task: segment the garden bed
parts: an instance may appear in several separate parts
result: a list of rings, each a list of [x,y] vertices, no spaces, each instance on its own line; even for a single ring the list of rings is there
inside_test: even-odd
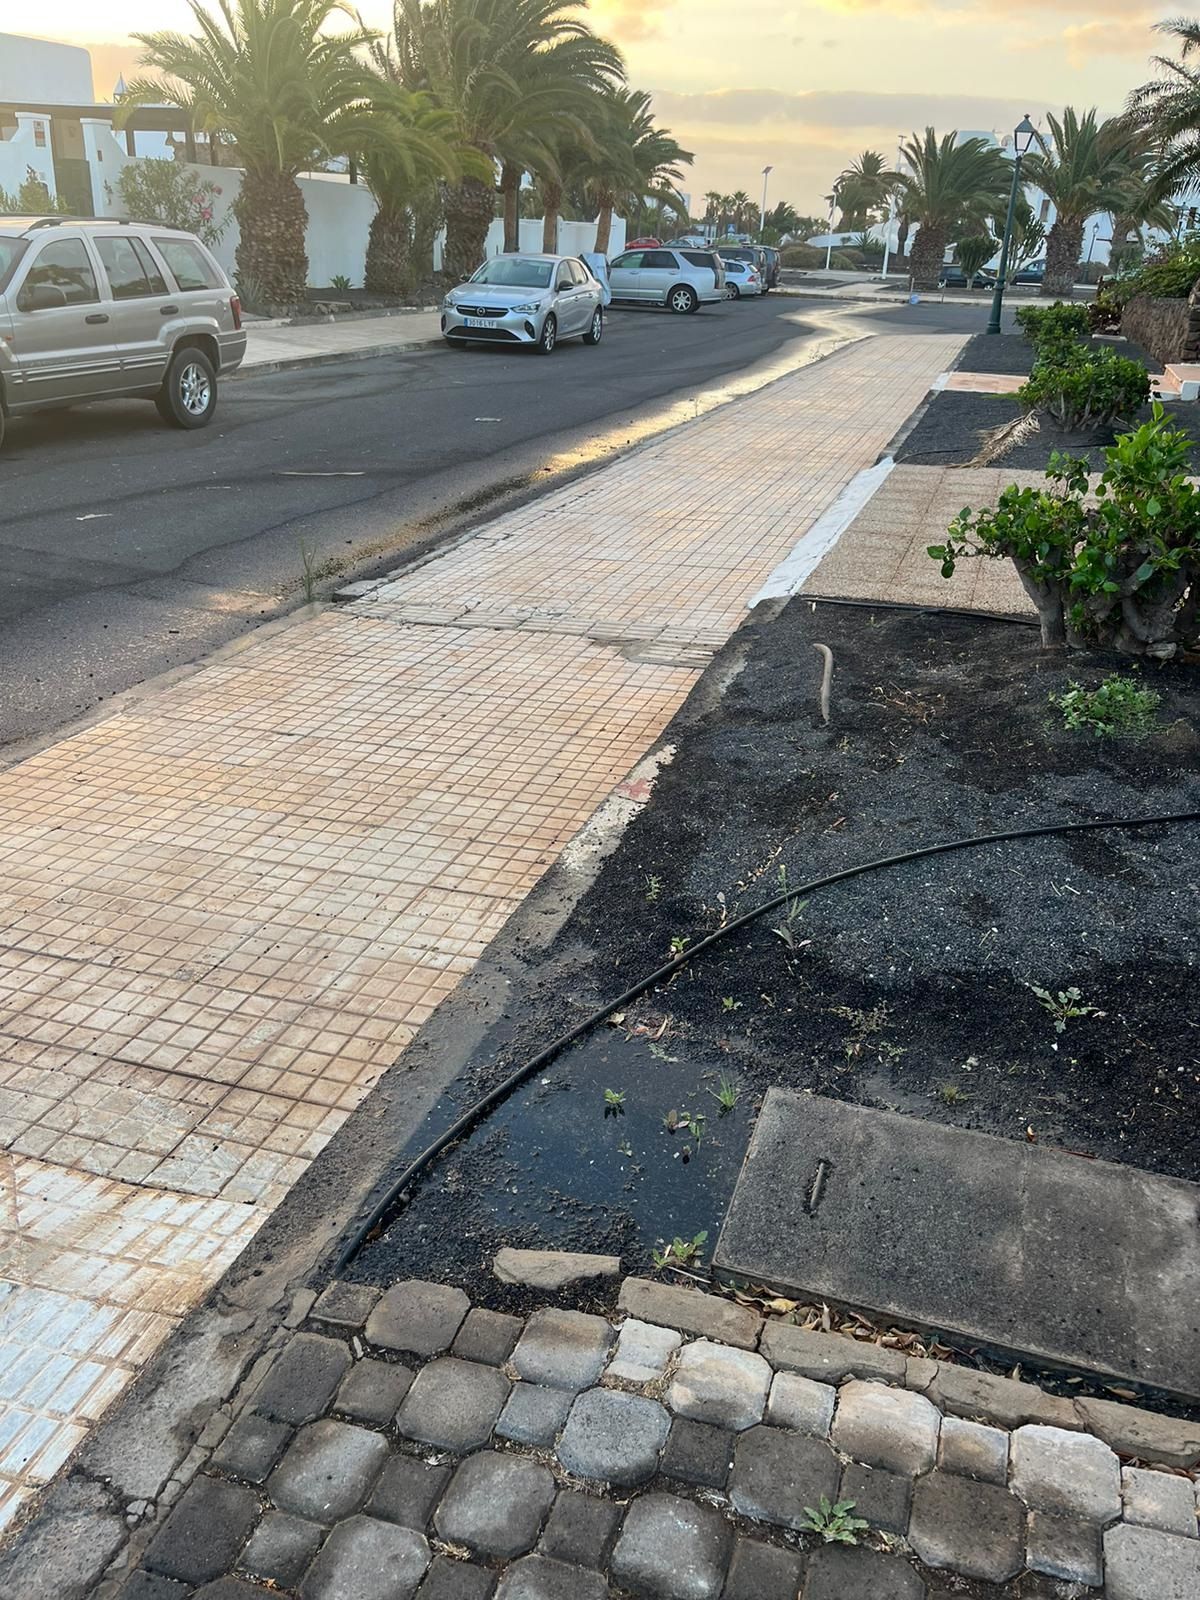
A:
[[[628,1271],[651,1269],[656,1245],[706,1232],[711,1251],[763,1093],[774,1083],[1199,1181],[1200,1029],[1193,1018],[1199,931],[1193,825],[993,845],[895,868],[818,892],[789,919],[778,911],[742,930],[551,1063],[443,1160],[351,1270],[364,1280],[432,1276],[521,1309],[523,1292],[497,1290],[488,1269],[498,1245],[613,1251]],[[1034,629],[932,615],[819,605],[796,599],[776,622],[751,622],[729,648],[747,661],[723,696],[705,711],[684,710],[671,733],[678,752],[593,885],[438,1112],[446,1121],[534,1051],[670,955],[673,938],[694,941],[788,884],[920,844],[1025,825],[1182,810],[1197,804],[1193,668],[1043,655]],[[1048,699],[1076,678],[1091,686],[1113,667],[1140,675],[1163,695],[1157,730],[1133,742],[1068,732]],[[1030,984],[1055,993],[1075,986],[1091,1012],[1068,1019],[1061,1034]],[[816,713],[817,639],[834,650],[833,715],[827,728]],[[736,1084],[736,1104],[722,1115],[722,1079]],[[705,1118],[699,1141],[683,1114]]]

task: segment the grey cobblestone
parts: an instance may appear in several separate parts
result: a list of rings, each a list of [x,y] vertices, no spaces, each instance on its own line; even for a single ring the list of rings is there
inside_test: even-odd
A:
[[[420,1370],[398,1412],[397,1423],[402,1434],[411,1439],[461,1453],[486,1443],[507,1399],[510,1387],[507,1378],[496,1368],[451,1357],[439,1357]]]
[[[569,1489],[563,1489],[558,1493],[538,1546],[542,1553],[564,1563],[598,1569],[604,1566],[612,1539],[621,1517],[621,1509],[610,1501]]]
[[[206,1583],[229,1569],[258,1517],[259,1503],[253,1490],[203,1475],[189,1486],[147,1548],[143,1563],[154,1572],[196,1585]]]
[[[1035,1511],[1029,1514],[1027,1526],[1026,1565],[1035,1572],[1057,1579],[1099,1587],[1103,1580],[1103,1562],[1101,1532],[1094,1524]]]
[[[754,1311],[724,1298],[699,1291],[637,1278],[626,1278],[622,1286],[618,1303],[620,1309],[641,1320],[748,1349],[757,1346],[762,1320]]]
[[[1010,1486],[1031,1509],[1081,1518],[1103,1524],[1121,1515],[1120,1467],[1116,1455],[1106,1444],[1092,1436],[1039,1425],[1027,1425],[1012,1434],[1010,1449]]]
[[[502,1438],[536,1447],[550,1447],[562,1428],[573,1401],[572,1392],[519,1381],[514,1385],[495,1428],[496,1434]]]
[[[912,1497],[913,1480],[906,1476],[852,1462],[844,1466],[838,1498],[854,1502],[856,1514],[867,1520],[874,1529],[903,1534],[908,1528]]]
[[[1185,1468],[1200,1465],[1200,1422],[1180,1420],[1155,1414],[1140,1408],[1101,1399],[1081,1398],[1075,1403],[1084,1426],[1108,1443],[1116,1452],[1150,1462]]]
[[[430,1561],[430,1551],[425,1539],[414,1530],[356,1515],[334,1529],[299,1589],[302,1600],[412,1600]]]
[[[226,1576],[205,1585],[201,1588],[191,1592],[189,1600],[277,1600],[276,1592],[244,1578]]]
[[[1002,1583],[1018,1574],[1023,1566],[1024,1515],[1020,1502],[1004,1488],[937,1470],[916,1481],[907,1540],[920,1558],[931,1567],[949,1569],[962,1575]]]
[[[915,1476],[931,1468],[936,1459],[941,1416],[935,1406],[917,1392],[854,1379],[841,1387],[831,1433],[832,1442],[839,1450],[865,1464]]]
[[[418,1600],[490,1600],[495,1588],[495,1573],[477,1565],[438,1554],[434,1559],[419,1590]]]
[[[212,1465],[220,1471],[253,1483],[263,1482],[279,1458],[293,1431],[288,1425],[248,1412],[236,1421],[212,1455]]]
[[[850,1377],[904,1384],[906,1361],[901,1353],[872,1344],[838,1335],[803,1330],[791,1324],[768,1320],[763,1329],[760,1347],[763,1355],[778,1369],[792,1371],[816,1381],[837,1384]]]
[[[963,1366],[939,1362],[937,1377],[928,1391],[929,1398],[940,1405],[949,1414],[985,1420],[1013,1429],[1029,1422],[1067,1429],[1078,1428],[1081,1424],[1072,1402],[1046,1393],[1030,1384]]]
[[[350,1350],[340,1340],[302,1333],[293,1337],[274,1363],[252,1401],[256,1411],[277,1421],[297,1425],[314,1420],[323,1413],[351,1363]]]
[[[721,1600],[796,1600],[805,1559],[800,1552],[771,1545],[752,1539],[738,1539],[733,1554]]]
[[[838,1392],[832,1385],[821,1383],[794,1373],[784,1371],[776,1373],[772,1381],[767,1405],[766,1420],[774,1425],[788,1428],[820,1438],[828,1437]]]
[[[387,1443],[380,1434],[346,1423],[325,1419],[302,1428],[268,1482],[269,1493],[277,1506],[300,1517],[328,1525],[351,1515],[362,1506],[389,1453]]]
[[[940,1466],[947,1471],[1003,1485],[1007,1480],[1009,1442],[1007,1434],[1002,1430],[956,1417],[944,1417],[941,1424],[938,1457]]]
[[[654,1382],[665,1374],[670,1361],[682,1343],[681,1334],[673,1329],[656,1326],[630,1316],[619,1329],[617,1347],[607,1369],[606,1377],[628,1382],[644,1384]]]
[[[656,1401],[614,1389],[594,1388],[575,1399],[557,1447],[558,1459],[567,1470],[586,1478],[604,1480],[623,1487],[638,1485],[653,1476],[671,1424],[667,1411]]]
[[[884,1600],[924,1600],[925,1585],[909,1563],[900,1557],[881,1553],[864,1547],[854,1548],[823,1546],[811,1555],[803,1590],[804,1600]]]
[[[768,1363],[756,1353],[705,1340],[698,1340],[682,1348],[668,1394],[668,1404],[680,1415],[735,1431],[742,1431],[762,1420],[772,1376]]]
[[[523,1326],[522,1320],[518,1317],[495,1312],[485,1308],[476,1307],[469,1312],[452,1345],[452,1353],[464,1359],[488,1365],[501,1366],[509,1359]]]
[[[358,1421],[384,1426],[393,1420],[414,1379],[414,1372],[405,1365],[367,1358],[356,1362],[343,1381],[334,1400],[333,1409],[349,1416]]]
[[[1104,1533],[1106,1600],[1194,1600],[1200,1593],[1200,1541],[1121,1523]]]
[[[736,1437],[731,1431],[683,1417],[676,1417],[672,1423],[661,1461],[661,1470],[666,1476],[697,1485],[724,1489],[732,1466]]]
[[[1197,1534],[1195,1487],[1191,1480],[1163,1472],[1125,1467],[1120,1475],[1125,1520],[1132,1524],[1150,1527],[1195,1538]]]
[[[535,1543],[554,1496],[554,1479],[547,1468],[521,1457],[484,1450],[468,1458],[458,1468],[434,1515],[434,1524],[440,1536],[451,1543],[460,1544],[475,1553],[510,1559],[528,1552]]]
[[[732,1536],[722,1516],[711,1508],[670,1495],[653,1493],[640,1496],[630,1507],[613,1552],[611,1572],[617,1584],[658,1600],[719,1600],[731,1551]]]
[[[156,1574],[138,1571],[134,1573],[121,1592],[119,1600],[187,1600],[191,1590],[185,1583]]]
[[[322,1292],[311,1311],[312,1318],[337,1327],[349,1330],[361,1330],[381,1296],[380,1290],[374,1286],[335,1281]]]
[[[387,1348],[423,1356],[433,1356],[449,1348],[470,1309],[467,1296],[458,1288],[415,1280],[407,1280],[394,1286],[386,1292],[367,1320],[364,1333],[371,1343]]]
[[[507,1568],[500,1580],[495,1600],[607,1600],[609,1586],[599,1573],[581,1567],[565,1564],[542,1555],[535,1554],[526,1557]]]
[[[240,1565],[253,1575],[288,1590],[298,1584],[325,1535],[325,1529],[316,1524],[280,1511],[268,1511],[256,1529],[242,1557]]]
[[[451,1470],[447,1465],[427,1462],[414,1457],[398,1455],[389,1460],[378,1480],[367,1505],[367,1510],[370,1515],[421,1531],[426,1527],[435,1505],[449,1481]]]
[[[513,1350],[512,1363],[519,1376],[531,1382],[577,1391],[588,1387],[598,1380],[613,1339],[613,1329],[605,1319],[579,1312],[545,1309],[534,1313]]]
[[[804,1507],[816,1507],[822,1495],[835,1499],[840,1470],[838,1460],[826,1443],[800,1434],[760,1424],[738,1436],[729,1488],[730,1500],[736,1510],[744,1516],[798,1530],[804,1526]]]

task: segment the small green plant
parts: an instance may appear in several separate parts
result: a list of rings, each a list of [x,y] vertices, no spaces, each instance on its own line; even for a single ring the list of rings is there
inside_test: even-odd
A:
[[[1134,678],[1111,673],[1094,690],[1086,690],[1073,681],[1065,694],[1050,697],[1051,702],[1062,712],[1064,724],[1071,731],[1090,730],[1099,737],[1129,736],[1147,732],[1155,727],[1161,698],[1157,692],[1142,687]]]
[[[661,879],[655,875],[647,875],[645,879],[645,900],[648,905],[653,905],[657,903],[661,895],[662,889]]]
[[[603,1092],[604,1096],[604,1106],[605,1116],[614,1116],[623,1115],[626,1097],[626,1092],[606,1087]]]
[[[952,1107],[964,1103],[969,1098],[960,1086],[952,1082],[948,1082],[939,1086],[937,1093],[940,1100],[947,1106]]]
[[[344,274],[337,274],[331,277],[330,284],[332,288],[343,292],[352,289],[352,284],[350,278]]]
[[[1034,983],[1027,984],[1043,1007],[1053,1018],[1055,1032],[1063,1034],[1070,1020],[1090,1016],[1103,1017],[1106,1013],[1085,1001],[1078,987],[1072,986],[1055,994]]]
[[[802,947],[802,942],[796,938],[796,924],[807,902],[792,897],[785,904],[785,914],[782,922],[772,927],[771,931],[793,952]]]
[[[805,1530],[819,1535],[824,1543],[836,1543],[853,1546],[859,1544],[859,1535],[868,1530],[869,1524],[865,1519],[852,1515],[856,1501],[848,1500],[831,1503],[827,1497],[822,1495],[817,1509],[807,1506],[803,1508],[806,1520]]]
[[[1086,335],[1090,326],[1086,304],[1056,302],[1048,306],[1023,306],[1016,311],[1015,320],[1028,341],[1038,349],[1045,343]]]
[[[302,567],[302,585],[306,603],[313,604],[316,598],[316,583],[318,575],[318,566],[315,551],[302,541],[300,548]]]
[[[690,1266],[698,1263],[701,1250],[706,1242],[708,1235],[707,1230],[702,1230],[689,1241],[676,1237],[661,1250],[656,1249],[652,1250],[652,1257],[655,1267],[660,1270],[669,1266]]]
[[[706,1120],[705,1116],[688,1110],[681,1111],[673,1109],[666,1113],[663,1119],[663,1126],[672,1134],[678,1131],[691,1134],[699,1145],[703,1137]]]
[[[724,996],[721,1001],[722,1011],[726,1013],[733,1013],[743,1008],[743,1003],[732,996]]]
[[[740,1094],[740,1088],[736,1080],[728,1074],[722,1074],[717,1089],[708,1091],[717,1100],[720,1110],[719,1115],[725,1116],[736,1107]]]
[[[689,940],[685,936],[675,935],[671,938],[669,947],[672,958],[677,958],[685,952]]]
[[[664,1045],[655,1040],[648,1040],[647,1047],[652,1056],[658,1060],[670,1063],[677,1062],[678,1058],[669,1054]]]
[[[618,1153],[627,1158],[632,1158],[634,1152],[631,1145],[628,1140],[624,1140],[617,1147]]]
[[[1107,348],[1094,351],[1080,346],[1056,346],[1038,360],[1028,381],[1018,391],[1018,400],[1027,409],[1044,413],[1067,432],[1089,431],[1111,426],[1115,421],[1131,419],[1151,396],[1149,373],[1141,363]]]

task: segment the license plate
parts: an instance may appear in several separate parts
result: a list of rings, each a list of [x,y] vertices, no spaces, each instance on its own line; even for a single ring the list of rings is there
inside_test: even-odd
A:
[[[466,326],[473,328],[487,328],[493,326],[492,319],[476,317],[467,317],[463,319]]]

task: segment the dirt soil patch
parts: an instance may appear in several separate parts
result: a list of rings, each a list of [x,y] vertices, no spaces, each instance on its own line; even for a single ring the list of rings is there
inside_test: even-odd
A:
[[[711,1251],[765,1089],[776,1083],[1199,1181],[1200,1023],[1195,1006],[1200,919],[1197,827],[1176,825],[993,845],[884,870],[822,891],[747,926],[554,1061],[448,1155],[351,1269],[362,1280],[431,1275],[520,1310],[519,1291],[497,1292],[488,1267],[498,1245],[614,1251],[628,1270],[646,1270],[660,1241],[707,1232]],[[523,1059],[670,956],[674,940],[695,940],[779,890],[842,867],[945,839],[1046,823],[1179,811],[1198,806],[1194,668],[1045,655],[1033,629],[951,617],[815,604],[799,597],[775,620],[753,621],[740,631],[668,734],[677,754],[595,881],[438,1111],[443,1125]],[[1076,679],[1091,687],[1113,667],[1140,674],[1163,695],[1158,730],[1135,742],[1067,732],[1048,698]],[[817,640],[832,647],[835,665],[830,726],[816,712]],[[1062,1032],[1031,986],[1080,995]],[[722,1115],[721,1083],[736,1085],[736,1104]]]
[[[1022,413],[1016,394],[977,394],[946,390],[934,396],[919,421],[896,452],[896,459],[907,464],[944,466],[963,465],[976,455],[984,433],[1012,421]],[[1117,436],[1113,429],[1082,435],[1068,433],[1043,421],[1037,433],[992,464],[1017,470],[1043,470],[1056,450],[1087,459],[1091,470],[1100,471],[1105,464],[1103,452]],[[955,370],[966,372],[1027,375],[1032,369],[1033,349],[1022,335],[1005,334],[996,336],[976,335],[966,343]],[[1164,407],[1174,424],[1182,427],[1194,438],[1193,469],[1200,472],[1200,412],[1195,403],[1166,402]],[[1161,371],[1161,363],[1127,340],[1087,340],[1093,348],[1107,347],[1140,362],[1153,372]],[[1145,406],[1131,424],[1119,427],[1122,432],[1150,418],[1152,408]]]

